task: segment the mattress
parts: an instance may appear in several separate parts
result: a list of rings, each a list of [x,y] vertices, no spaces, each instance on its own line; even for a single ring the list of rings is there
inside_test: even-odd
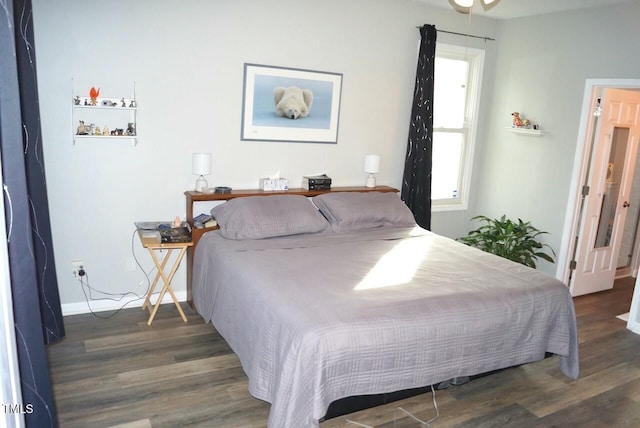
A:
[[[348,396],[383,393],[434,384],[459,376],[468,376],[539,360],[548,352],[559,355],[560,369],[571,379],[579,377],[576,321],[572,299],[565,285],[549,275],[481,251],[417,227],[382,227],[354,232],[312,234],[256,240],[228,240],[215,231],[204,234],[195,252],[193,283],[194,305],[206,322],[211,322],[238,356],[249,380],[249,391],[254,397],[271,403],[268,427],[317,427],[331,402]]]

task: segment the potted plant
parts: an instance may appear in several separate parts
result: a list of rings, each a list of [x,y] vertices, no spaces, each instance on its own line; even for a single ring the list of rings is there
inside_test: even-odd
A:
[[[536,261],[541,258],[549,262],[554,263],[553,257],[545,252],[544,247],[548,248],[555,257],[554,251],[549,245],[541,243],[538,239],[539,236],[547,233],[536,228],[528,222],[524,222],[520,219],[516,222],[509,219],[504,215],[497,220],[483,215],[472,217],[472,220],[479,220],[484,223],[464,237],[458,238],[459,241],[482,250],[508,259],[536,269]]]

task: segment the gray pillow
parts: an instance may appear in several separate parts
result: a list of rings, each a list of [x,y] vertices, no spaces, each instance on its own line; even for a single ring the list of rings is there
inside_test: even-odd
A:
[[[395,193],[377,192],[338,192],[322,194],[313,198],[313,202],[329,221],[333,230],[337,232],[357,230],[386,226],[412,226],[416,225],[413,214],[400,198]]]
[[[326,230],[329,226],[328,222],[310,201],[306,197],[298,195],[275,195],[271,196],[256,196],[235,198],[213,208],[210,213],[216,220],[220,228],[222,236],[228,239],[240,240],[249,239],[258,239],[307,233],[314,233]]]

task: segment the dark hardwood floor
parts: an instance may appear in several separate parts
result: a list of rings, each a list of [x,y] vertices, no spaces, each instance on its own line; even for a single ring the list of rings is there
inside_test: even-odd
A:
[[[149,313],[137,308],[125,309],[106,321],[89,314],[65,317],[66,339],[47,348],[59,423],[61,427],[117,427],[121,428],[166,427],[265,427],[270,404],[252,398],[247,391],[247,379],[236,357],[211,325],[207,324],[185,304],[184,309],[189,323],[182,322],[174,305],[162,305],[151,327],[145,324]],[[640,336],[626,330],[626,323],[615,316],[629,310],[634,284],[633,278],[617,280],[613,290],[575,298],[579,332],[581,373],[579,381],[572,382],[559,371],[557,357],[500,372],[468,383],[435,392],[440,415],[433,427],[640,427]],[[358,427],[345,419],[380,428],[420,427],[418,423],[395,409],[399,406],[426,420],[435,415],[430,393],[322,422],[321,428]],[[394,412],[399,418],[394,426]]]

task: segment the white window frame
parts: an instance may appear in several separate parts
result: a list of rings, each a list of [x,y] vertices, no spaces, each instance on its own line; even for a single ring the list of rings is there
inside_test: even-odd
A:
[[[457,198],[438,199],[432,200],[432,212],[464,210],[468,208],[471,179],[477,130],[477,121],[479,110],[485,52],[481,49],[438,43],[436,47],[436,57],[440,57],[468,61],[469,65],[468,79],[466,83],[467,87],[467,97],[465,109],[465,121],[462,128],[434,128],[433,132],[454,132],[463,134],[462,152],[461,157],[458,194]]]

